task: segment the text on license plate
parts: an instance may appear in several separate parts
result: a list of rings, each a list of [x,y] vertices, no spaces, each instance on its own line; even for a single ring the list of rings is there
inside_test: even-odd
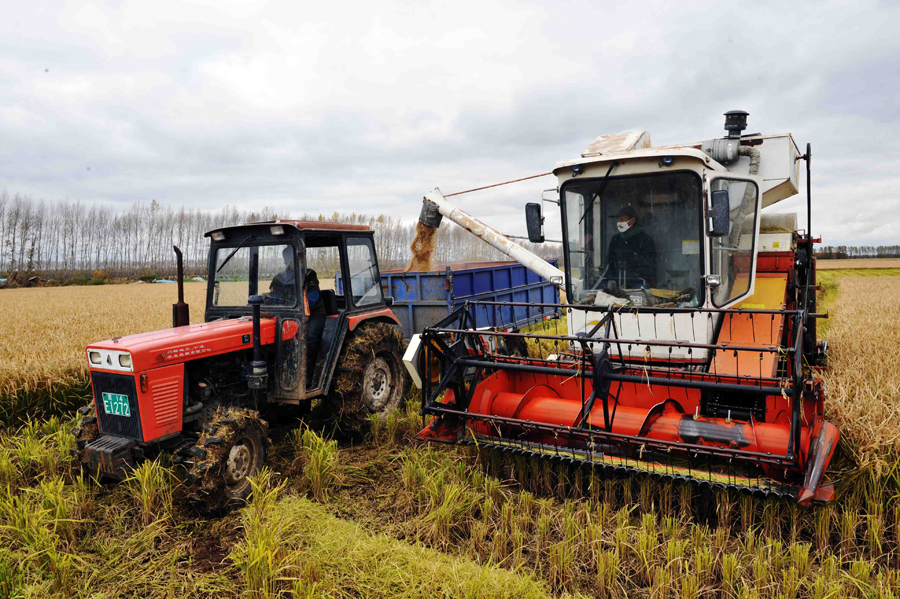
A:
[[[103,392],[102,396],[104,411],[109,415],[113,415],[126,417],[130,417],[130,405],[128,395]]]

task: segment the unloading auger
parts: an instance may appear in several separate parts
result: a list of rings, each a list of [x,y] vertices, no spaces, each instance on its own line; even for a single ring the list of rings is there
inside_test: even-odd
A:
[[[815,257],[810,229],[798,230],[796,214],[762,214],[763,209],[798,192],[799,160],[806,160],[808,209],[810,145],[802,156],[790,135],[745,135],[747,112],[726,113],[727,137],[695,144],[653,148],[646,131],[598,137],[578,159],[556,164],[565,271],[560,271],[452,205],[436,190],[426,196],[420,221],[433,228],[446,216],[566,290],[567,330],[525,334],[475,326],[504,311],[527,313],[545,305],[525,302],[469,302],[412,340],[404,362],[422,392],[422,414],[435,417],[419,437],[445,443],[465,443],[603,469],[640,473],[793,498],[802,505],[832,501],[835,487],[824,476],[839,439],[838,429],[824,420],[825,387],[816,372],[826,366],[827,345],[816,337]],[[541,203],[526,206],[530,241],[543,242]],[[509,338],[522,338],[529,349],[528,356],[508,356]]]

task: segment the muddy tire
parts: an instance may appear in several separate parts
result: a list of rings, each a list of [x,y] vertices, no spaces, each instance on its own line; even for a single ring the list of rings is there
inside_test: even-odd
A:
[[[84,449],[86,445],[94,441],[100,436],[97,418],[95,408],[92,403],[77,410],[79,417],[77,424],[72,430],[72,433],[75,438],[75,444],[71,451],[76,463],[84,469],[87,468]],[[96,475],[95,471],[90,473]]]
[[[259,418],[258,412],[246,409],[222,408],[215,412],[195,445],[180,452],[180,456],[187,469],[188,496],[192,503],[203,511],[217,512],[241,505],[250,496],[252,489],[250,478],[256,475],[265,465],[268,443],[268,424]]]
[[[401,407],[409,381],[402,360],[403,339],[399,330],[394,326],[384,323],[364,323],[357,328],[346,341],[329,394],[329,404],[342,429],[360,429],[370,415],[376,414],[383,419],[393,410]]]

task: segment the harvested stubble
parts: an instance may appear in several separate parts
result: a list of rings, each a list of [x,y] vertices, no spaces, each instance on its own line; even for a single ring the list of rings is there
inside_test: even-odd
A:
[[[827,545],[816,551],[808,541],[786,542],[775,529],[769,537],[759,522],[743,533],[737,527],[712,529],[675,514],[665,515],[654,510],[641,512],[633,504],[614,509],[607,500],[535,498],[515,484],[503,484],[478,468],[459,468],[460,462],[471,463],[465,452],[427,449],[403,452],[399,476],[404,481],[404,495],[414,511],[404,525],[393,524],[396,531],[411,530],[419,540],[448,552],[458,551],[484,563],[495,563],[519,568],[547,581],[558,592],[578,592],[600,597],[798,597],[803,589],[826,588],[835,595],[893,597],[900,591],[900,574],[888,564],[890,553],[873,552],[853,534],[847,533],[847,546]],[[447,518],[438,536],[432,527],[436,506],[452,494],[459,509]],[[792,511],[778,502],[770,511],[779,521]],[[621,493],[611,488],[614,503]],[[802,527],[802,537],[813,527]],[[824,596],[811,592],[802,596]]]
[[[0,294],[0,337],[5,341],[0,346],[0,424],[13,422],[27,414],[33,416],[73,407],[85,402],[89,395],[85,346],[89,343],[113,337],[154,330],[171,326],[171,304],[176,301],[175,285],[157,284],[137,284],[4,290]],[[192,322],[202,322],[206,283],[185,283],[186,301],[192,304]]]
[[[254,597],[294,596],[299,597],[403,597],[542,598],[550,596],[541,583],[524,574],[510,572],[490,565],[479,565],[469,560],[456,558],[419,546],[410,545],[381,534],[373,534],[353,523],[337,519],[323,507],[303,498],[292,496],[276,501],[280,488],[273,489],[269,474],[264,472],[254,487],[254,494],[243,515],[244,535],[231,556],[242,574],[248,595]]]

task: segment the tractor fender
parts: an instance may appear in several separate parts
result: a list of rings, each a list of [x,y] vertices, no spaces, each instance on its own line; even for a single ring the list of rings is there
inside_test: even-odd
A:
[[[394,314],[390,308],[384,308],[375,311],[352,315],[348,319],[348,327],[351,332],[355,330],[357,326],[365,322],[385,322],[400,327],[401,324],[399,320]]]

